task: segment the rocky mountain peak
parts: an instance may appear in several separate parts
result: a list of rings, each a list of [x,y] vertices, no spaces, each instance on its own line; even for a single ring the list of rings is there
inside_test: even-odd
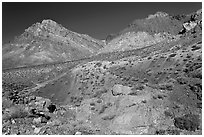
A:
[[[44,34],[44,35],[49,33],[57,35],[60,35],[60,32],[65,31],[69,31],[61,25],[50,19],[45,19],[47,20],[43,20],[40,24],[39,22],[37,23],[32,25],[32,26],[25,30],[25,32],[31,33],[35,34],[33,35],[36,36]]]
[[[91,37],[87,35],[80,34],[69,30],[54,21],[50,19],[46,19],[39,23],[39,22],[32,25],[32,26],[25,30],[25,32],[19,36],[15,38],[14,42],[9,45],[4,46],[3,52],[4,68],[23,67],[21,66],[37,65],[45,63],[58,62],[62,62],[70,60],[74,60],[83,58],[87,57],[96,52],[103,47],[104,43]]]

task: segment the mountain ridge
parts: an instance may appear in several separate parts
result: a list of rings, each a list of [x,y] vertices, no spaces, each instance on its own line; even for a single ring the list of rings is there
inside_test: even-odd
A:
[[[107,36],[106,40],[98,40],[89,36],[85,34],[80,34],[67,29],[60,24],[50,19],[46,19],[39,23],[39,22],[34,24],[25,30],[25,32],[19,36],[15,38],[13,42],[3,45],[2,54],[3,52],[3,68],[7,69],[7,68],[27,66],[31,65],[35,65],[46,63],[75,60],[109,52],[128,50],[139,48],[150,45],[171,40],[175,40],[179,38],[179,34],[189,31],[197,26],[201,20],[202,16],[202,9],[201,9],[187,15],[170,15],[164,12],[159,11],[152,15],[150,15],[143,19],[136,19],[124,29],[118,33],[111,35]]]
[[[145,31],[151,34],[162,32],[163,32],[162,27],[162,26],[166,26],[168,28],[164,28],[166,32],[168,31],[173,35],[178,34],[178,33],[182,28],[183,27],[182,25],[185,21],[190,20],[190,18],[197,15],[202,17],[202,9],[200,9],[196,11],[186,15],[182,14],[174,15],[170,15],[167,13],[160,11],[159,11],[152,15],[149,15],[145,18],[141,19],[137,19],[133,21],[128,26],[117,33],[108,35],[106,39],[107,43],[116,37],[127,32],[132,32],[132,31],[136,32],[141,31]],[[171,23],[171,21],[175,21],[173,22]],[[164,23],[164,25],[161,24]],[[173,25],[168,25],[171,24],[172,24]],[[165,21],[166,20],[168,21]]]
[[[183,33],[190,31],[194,31],[202,28],[201,24],[202,20],[202,9],[187,15],[168,15],[167,13],[161,12],[156,12],[155,14],[151,15],[144,19],[137,19],[135,20],[124,29],[118,33],[117,33],[113,35],[109,35],[106,39],[106,45],[104,48],[100,49],[99,53],[115,51],[116,50],[130,50],[132,49],[144,47],[149,45],[158,43],[166,41],[166,42],[173,41],[180,38],[181,37]]]

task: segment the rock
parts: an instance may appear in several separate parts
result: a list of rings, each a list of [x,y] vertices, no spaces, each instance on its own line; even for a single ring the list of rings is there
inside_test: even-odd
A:
[[[36,97],[36,99],[35,106],[36,106],[38,110],[48,111],[47,108],[51,103],[52,102],[48,99],[47,99],[40,97]]]
[[[55,119],[51,121],[46,122],[48,123],[46,124],[52,126],[56,126],[60,125],[61,122],[59,121],[61,120]]]
[[[196,22],[192,22],[188,23],[184,23],[183,26],[187,31],[188,31],[194,28],[197,24]]]
[[[47,123],[50,118],[49,116],[44,116],[46,117],[42,117],[41,122],[42,123]]]
[[[52,104],[47,107],[50,113],[52,113],[56,110],[56,106]]]
[[[82,133],[77,131],[75,134],[76,135],[82,135]]]
[[[40,132],[41,128],[35,128],[34,130],[34,134],[38,134]]]
[[[40,117],[36,118],[34,118],[33,120],[33,124],[34,123],[38,124],[41,123],[42,118]]]
[[[131,88],[130,87],[117,84],[118,85],[114,85],[113,88],[113,95],[117,96],[118,95],[127,95],[127,94],[132,92]]]
[[[15,120],[11,120],[11,123],[14,124],[16,123]]]

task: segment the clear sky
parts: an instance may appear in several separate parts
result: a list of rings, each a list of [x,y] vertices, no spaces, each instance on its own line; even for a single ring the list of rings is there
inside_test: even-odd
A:
[[[2,13],[2,25],[3,35],[2,39],[4,43],[14,39],[14,36],[17,36],[23,33],[25,29],[29,27],[36,22],[40,22],[44,19],[51,19],[55,21],[63,26],[68,29],[80,33],[84,33],[98,39],[105,39],[108,34],[119,32],[123,29],[134,20],[147,17],[149,14],[153,14],[159,11],[163,11],[169,14],[187,14],[195,11],[202,8],[202,3],[174,3],[160,3],[156,2],[152,3],[148,2],[143,3],[139,2],[129,3],[120,2],[116,3],[94,3],[88,2],[84,3],[80,2],[74,3],[69,2],[63,3],[49,2],[51,3],[30,3],[32,2],[24,3],[19,3],[3,2]]]

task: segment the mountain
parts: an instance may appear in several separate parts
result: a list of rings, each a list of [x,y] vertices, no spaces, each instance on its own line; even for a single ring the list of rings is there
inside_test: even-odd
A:
[[[181,34],[185,31],[189,31],[194,28],[198,29],[202,29],[201,28],[200,22],[202,18],[202,14],[201,10],[197,10],[199,11],[192,13],[188,15],[169,15],[166,13],[162,12],[158,12],[153,15],[149,15],[147,18],[143,19],[137,19],[135,20],[124,29],[118,33],[107,36],[106,40],[106,44],[105,48],[101,49],[100,52],[101,53],[114,51],[127,50],[140,48],[159,43],[164,42],[174,41],[179,38]],[[200,26],[200,28],[198,27],[196,26]]]
[[[24,33],[18,37],[11,43],[3,45],[2,56],[3,68],[9,68],[25,66],[41,64],[55,62],[60,62],[79,59],[89,56],[96,52],[100,49],[104,47],[104,42],[95,39],[87,35],[83,34],[79,34],[75,32],[68,30],[59,24],[54,21],[50,20],[43,20],[42,23],[37,23],[26,29]]]
[[[144,19],[138,19],[132,22],[129,26],[118,33],[107,37],[105,42],[102,40],[98,40],[84,34],[79,34],[75,32],[68,30],[59,24],[54,21],[50,20],[43,20],[42,23],[37,23],[26,29],[24,33],[15,39],[13,42],[3,45],[2,54],[3,69],[10,68],[26,66],[42,64],[67,61],[80,59],[88,57],[97,54],[111,52],[128,50],[141,48],[149,46],[154,44],[161,43],[166,43],[177,40],[181,36],[178,34],[184,33],[184,31],[190,31],[192,27],[192,29],[201,29],[200,22],[202,18],[201,9],[196,12],[188,15],[179,15],[173,16],[163,12],[158,12],[154,15],[150,15]]]
[[[2,75],[2,133],[7,135],[14,134],[48,135],[52,134],[75,135],[176,135],[202,135],[202,15],[202,11],[200,10],[189,15],[171,16],[163,12],[159,12],[143,20],[143,24],[150,19],[151,21],[149,29],[143,30],[149,25],[142,25],[139,31],[131,29],[125,29],[124,33],[119,34],[94,52],[91,57],[64,62],[58,62],[3,70]],[[169,18],[178,21],[179,25],[170,25]],[[165,22],[163,29],[157,24],[159,19]],[[56,32],[53,38],[56,38]]]

